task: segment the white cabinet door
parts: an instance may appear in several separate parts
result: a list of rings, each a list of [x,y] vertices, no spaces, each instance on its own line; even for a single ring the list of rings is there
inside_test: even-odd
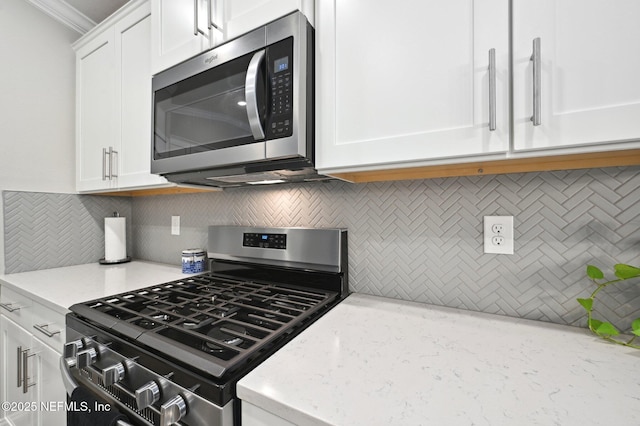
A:
[[[613,142],[622,142],[640,138],[640,26],[637,21],[640,14],[640,2],[636,0],[616,0],[612,1],[594,0],[521,0],[513,2],[513,36],[514,150],[530,150],[581,146],[582,150],[611,150]],[[533,114],[533,64],[530,60],[534,38],[540,38],[541,77],[540,86],[540,125],[534,126],[530,119]],[[627,143],[618,147],[635,148]]]
[[[153,75],[183,61],[219,43],[223,37],[222,33],[211,26],[209,20],[216,23],[216,17],[221,16],[221,12],[218,6],[222,0],[152,0],[151,59],[151,67]],[[209,11],[212,16],[208,19]]]
[[[7,421],[14,426],[64,426],[66,422],[66,415],[65,406],[58,403],[66,401],[66,393],[59,370],[59,361],[61,354],[44,343],[2,314],[0,320],[0,325],[2,356],[2,400],[14,404],[9,411],[3,411],[1,420]],[[19,350],[27,352],[28,357],[24,363],[21,353],[19,358]],[[27,390],[25,394],[23,387],[23,376],[27,376]],[[48,404],[44,410],[42,403]]]
[[[224,6],[224,25],[225,39],[231,39],[245,33],[292,12],[299,10],[305,15],[313,27],[314,23],[314,0],[226,0]]]
[[[164,178],[150,173],[151,142],[151,78],[150,63],[151,11],[149,1],[135,0],[117,12],[73,45],[76,50],[77,82],[77,139],[76,144],[77,166],[77,191],[88,192],[171,186]]]
[[[62,381],[59,365],[61,354],[43,343],[36,338],[32,338],[32,344],[34,351],[34,368],[35,390],[39,407],[37,411],[37,426],[62,426],[66,425],[66,414],[65,407],[56,403],[66,401],[66,390]],[[43,408],[43,403],[49,408]]]
[[[118,184],[120,188],[139,187],[167,183],[166,179],[150,173],[151,139],[152,118],[151,113],[151,72],[150,65],[151,53],[151,20],[150,5],[146,3],[115,24],[115,51],[120,53],[115,57],[115,67],[117,71],[116,82],[117,91],[116,102],[118,106],[117,120],[119,124],[120,150],[118,154]]]
[[[34,353],[32,345],[32,335],[28,333],[21,327],[3,315],[0,315],[0,330],[2,342],[2,357],[4,361],[1,366],[3,393],[3,401],[15,404],[8,410],[2,410],[2,419],[7,421],[14,426],[30,426],[36,424],[36,410],[32,410],[29,403],[37,401],[36,388],[32,386],[27,388],[27,393],[23,392],[23,374],[25,367],[22,362],[22,351],[29,350],[29,354]],[[29,378],[28,384],[35,383],[36,377],[34,357],[29,357],[27,363],[27,370]],[[29,408],[24,409],[25,405]]]
[[[114,180],[106,179],[109,158],[103,154],[103,150],[111,146],[117,151],[118,147],[114,145],[116,138],[115,104],[116,100],[114,50],[114,37],[112,29],[102,32],[76,52],[76,179],[78,191],[88,191],[115,188],[116,184]]]
[[[320,1],[316,10],[316,72],[317,124],[316,143],[317,167],[324,172],[408,166],[427,160],[505,152],[509,148],[508,83],[508,0],[421,2],[402,0],[394,2],[363,0],[337,1]],[[495,49],[496,67],[496,130],[489,130],[489,49]]]

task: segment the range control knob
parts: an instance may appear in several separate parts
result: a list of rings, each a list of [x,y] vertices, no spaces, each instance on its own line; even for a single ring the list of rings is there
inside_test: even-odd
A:
[[[118,382],[123,379],[124,379],[125,375],[125,371],[124,367],[122,363],[117,363],[117,364],[107,367],[102,370],[102,376],[103,382],[105,386],[110,386]]]
[[[97,359],[97,353],[94,348],[90,348],[77,352],[76,359],[76,365],[78,369],[82,369],[95,363]]]
[[[74,358],[76,357],[78,352],[83,346],[83,344],[81,340],[76,340],[71,342],[65,343],[64,348],[64,358]]]
[[[138,388],[135,392],[135,397],[138,409],[138,410],[142,410],[152,405],[159,400],[160,396],[160,389],[155,381],[151,381]]]
[[[187,410],[187,406],[185,401],[183,397],[177,394],[176,396],[163,404],[162,403],[161,409],[160,426],[169,426],[181,420],[186,414]]]

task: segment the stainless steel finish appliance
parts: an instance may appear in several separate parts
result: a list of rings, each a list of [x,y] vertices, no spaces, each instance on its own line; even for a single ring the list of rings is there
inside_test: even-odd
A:
[[[328,179],[317,174],[314,167],[314,30],[301,12],[295,12],[186,61],[153,77],[153,123],[151,172],[164,175],[167,179],[178,183],[222,187],[233,187],[251,183],[280,180],[285,181],[299,181]]]
[[[111,404],[128,417],[130,425],[241,425],[240,403],[235,394],[235,386],[238,380],[348,295],[346,230],[332,229],[234,227],[209,227],[210,272],[183,279],[74,305],[67,317],[67,344],[59,365],[69,395],[79,386]]]

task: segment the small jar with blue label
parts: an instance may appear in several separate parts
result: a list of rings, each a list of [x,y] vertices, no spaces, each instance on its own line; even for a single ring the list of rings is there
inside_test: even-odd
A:
[[[191,274],[192,273],[199,273],[204,272],[206,263],[207,257],[205,250],[201,249],[188,249],[182,251],[182,272]]]

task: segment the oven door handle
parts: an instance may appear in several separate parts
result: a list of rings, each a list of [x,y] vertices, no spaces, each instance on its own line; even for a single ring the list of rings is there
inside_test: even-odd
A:
[[[245,83],[245,99],[248,118],[252,134],[255,140],[263,140],[265,137],[265,133],[261,123],[258,101],[258,95],[257,91],[258,85],[258,75],[260,68],[260,66],[264,59],[266,52],[264,49],[254,54],[248,66]]]
[[[70,372],[69,369],[66,358],[63,356],[61,356],[59,365],[62,379],[64,386],[68,395],[71,396],[73,392],[78,386],[78,385],[73,377]]]
[[[64,356],[60,357],[60,361],[59,365],[64,386],[69,397],[71,397],[72,393],[78,386],[78,385],[71,374],[68,365],[67,360]],[[133,426],[132,424],[122,420],[118,420],[116,423],[116,426]]]

